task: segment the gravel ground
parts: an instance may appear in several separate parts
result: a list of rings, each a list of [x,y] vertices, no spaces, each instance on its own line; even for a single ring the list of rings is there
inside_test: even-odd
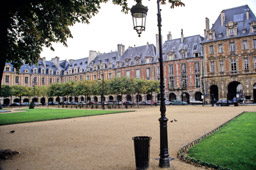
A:
[[[158,167],[158,161],[160,144],[159,135],[159,124],[158,119],[160,115],[159,107],[148,107],[131,112],[118,114],[87,117],[31,123],[18,124],[14,125],[0,126],[0,149],[9,149],[21,152],[11,160],[1,161],[0,166],[1,170],[76,170],[135,170],[135,162],[134,149],[132,136],[152,136],[150,151],[150,166],[149,170],[162,169]],[[243,111],[256,111],[256,106],[225,107],[195,106],[167,106],[168,127],[169,153],[171,157],[175,157],[175,160],[171,162],[170,170],[192,170],[203,169],[179,161],[176,157],[179,148],[213,129],[232,118]],[[171,123],[174,118],[179,121]],[[13,129],[16,133],[8,133]]]

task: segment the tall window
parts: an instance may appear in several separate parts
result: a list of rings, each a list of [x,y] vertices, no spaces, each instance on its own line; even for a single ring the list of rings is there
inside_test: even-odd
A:
[[[181,65],[181,73],[184,74],[186,73],[186,64],[184,63],[182,64]]]
[[[231,73],[237,73],[237,68],[236,59],[231,59]]]
[[[186,89],[187,87],[187,76],[186,75],[182,75],[181,80],[181,87],[182,89]]]
[[[25,77],[25,84],[28,84],[28,77]]]
[[[53,83],[53,79],[51,77],[49,80],[50,85],[51,84]]]
[[[8,83],[9,83],[9,75],[6,75],[5,78],[5,82]]]
[[[223,44],[218,44],[218,53],[223,53]]]
[[[245,71],[249,71],[249,63],[248,58],[244,58],[244,69]]]
[[[139,79],[140,77],[140,69],[137,69],[136,72],[136,78]]]
[[[117,72],[117,77],[121,77],[121,72]]]
[[[195,76],[195,84],[196,88],[199,88],[200,86],[200,75],[198,74],[196,75]]]
[[[112,73],[109,73],[108,79],[112,79]]]
[[[214,54],[214,49],[213,45],[210,45],[210,54]]]
[[[33,79],[33,83],[37,83],[37,77],[34,77]]]
[[[173,65],[169,65],[169,73],[170,75],[174,75],[174,65],[172,64]]]
[[[254,56],[254,69],[256,69],[256,56]]]
[[[210,71],[211,73],[215,73],[215,65],[214,61],[210,61]]]
[[[256,39],[253,39],[253,49],[256,49]]]
[[[219,62],[220,71],[219,69],[220,72],[224,72],[224,62],[225,61],[221,60]]]
[[[236,48],[235,49],[235,44],[236,43],[232,42],[230,44],[230,52],[235,52]]]
[[[42,84],[45,84],[45,79],[46,78],[42,77]]]
[[[248,49],[247,40],[243,40],[243,50],[247,50]]]
[[[16,76],[15,79],[15,83],[17,83],[18,85],[19,81],[19,76]]]
[[[199,62],[195,62],[194,64],[195,72],[198,73],[200,72],[200,63]]]
[[[149,79],[150,79],[150,68],[147,68],[146,71],[146,78]]]
[[[173,89],[175,87],[174,82],[174,77],[173,76],[169,78],[169,89]]]
[[[233,36],[234,34],[234,28],[227,29],[229,30],[229,36]]]
[[[130,71],[126,71],[126,77],[129,78],[130,78]]]

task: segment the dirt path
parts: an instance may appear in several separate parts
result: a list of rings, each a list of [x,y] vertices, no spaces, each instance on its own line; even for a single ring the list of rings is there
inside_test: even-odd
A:
[[[134,150],[132,138],[134,136],[144,135],[152,137],[150,152],[150,170],[160,169],[158,163],[155,159],[159,157],[159,124],[158,119],[160,115],[159,107],[152,107],[137,110],[136,112],[80,118],[21,124],[4,126],[0,126],[0,149],[9,149],[21,152],[20,154],[11,160],[0,162],[0,169],[5,170],[64,170],[135,170],[135,165]],[[170,156],[176,158],[171,164],[170,170],[193,170],[200,169],[180,161],[175,157],[179,148],[206,133],[235,116],[243,111],[256,111],[256,106],[227,107],[191,106],[167,106],[168,127],[169,151]],[[174,118],[178,120],[176,123],[169,123]],[[13,134],[9,133],[10,130],[16,130]]]

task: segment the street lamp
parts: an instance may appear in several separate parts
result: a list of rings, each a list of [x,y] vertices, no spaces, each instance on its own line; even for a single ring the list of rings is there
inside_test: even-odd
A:
[[[161,117],[159,118],[160,126],[160,152],[159,167],[163,168],[167,168],[170,167],[170,160],[168,150],[168,141],[167,128],[167,124],[168,120],[166,116],[165,95],[164,93],[165,89],[164,82],[163,61],[162,53],[162,49],[161,22],[161,17],[160,2],[164,3],[167,0],[157,0],[157,7],[158,11],[157,15],[158,19],[159,44],[159,55],[160,75],[160,99],[161,103],[160,106]],[[137,32],[140,38],[140,34],[145,30],[146,17],[148,9],[148,8],[142,5],[141,0],[136,0],[137,4],[135,5],[131,8],[131,12],[133,19],[134,28]],[[171,9],[175,7],[173,6],[184,6],[184,4],[180,1],[182,0],[172,0],[168,2],[172,3]]]
[[[102,91],[101,96],[101,101],[102,109],[105,110],[105,108],[104,101],[105,103],[104,96],[104,72],[102,75],[102,89],[101,93]],[[100,80],[101,80],[101,78],[97,79]]]

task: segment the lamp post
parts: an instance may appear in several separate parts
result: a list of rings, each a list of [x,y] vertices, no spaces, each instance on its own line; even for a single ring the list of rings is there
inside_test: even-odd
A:
[[[104,101],[105,103],[104,96],[104,72],[102,75],[102,89],[101,93],[102,91],[101,96],[101,101],[102,109],[105,110],[105,108]],[[98,79],[101,80],[101,78]]]
[[[168,144],[167,125],[168,119],[166,116],[165,96],[164,91],[165,93],[164,79],[163,64],[162,49],[161,22],[161,15],[160,4],[161,0],[157,0],[157,11],[158,9],[157,16],[158,25],[159,39],[159,55],[160,75],[160,100],[161,102],[160,107],[161,117],[159,118],[160,126],[160,152],[159,167],[163,168],[167,168],[170,167],[170,160],[168,150]],[[137,4],[135,5],[131,8],[131,12],[133,19],[134,29],[137,31],[139,38],[141,34],[145,29],[146,19],[148,8],[142,5],[141,0],[136,0]],[[175,6],[180,6],[185,5],[179,0],[172,0],[172,4],[171,9]]]

